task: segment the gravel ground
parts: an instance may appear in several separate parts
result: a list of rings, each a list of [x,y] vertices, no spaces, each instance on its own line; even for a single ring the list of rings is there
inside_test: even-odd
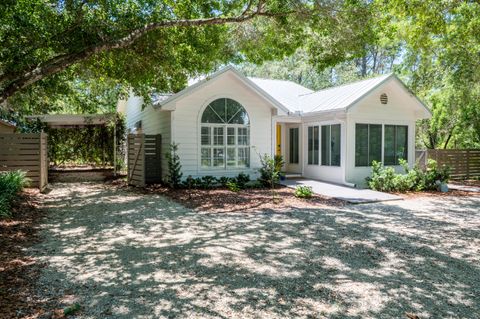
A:
[[[41,224],[43,240],[28,251],[46,265],[42,272],[36,289],[46,301],[56,300],[59,309],[77,302],[82,309],[73,317],[83,318],[407,318],[407,313],[422,318],[480,318],[480,197],[415,198],[394,202],[313,209],[292,209],[288,212],[228,213],[195,212],[156,194],[144,194],[99,184],[57,184],[45,200],[48,216]]]

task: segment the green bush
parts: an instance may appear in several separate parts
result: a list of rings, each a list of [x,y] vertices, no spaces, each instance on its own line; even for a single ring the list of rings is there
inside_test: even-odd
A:
[[[181,171],[182,167],[180,161],[180,159],[177,153],[178,151],[178,144],[172,143],[170,146],[169,152],[166,153],[165,156],[167,160],[168,167],[168,171],[165,182],[169,187],[174,188],[178,188],[182,185],[181,180],[183,174]]]
[[[219,178],[218,179],[219,184],[223,187],[227,187],[227,182],[228,184],[231,180],[231,178],[223,176]]]
[[[231,191],[233,192],[237,192],[241,190],[241,188],[237,183],[233,181],[230,181],[226,183],[227,188]]]
[[[312,187],[304,185],[302,186],[297,186],[295,190],[294,195],[299,198],[311,198],[313,194],[313,192]]]
[[[26,177],[26,172],[20,171],[12,171],[8,172],[0,172],[0,217],[11,217],[11,207],[12,203],[17,197],[24,187],[28,185],[29,181]]]
[[[284,163],[282,156],[277,155],[273,158],[267,154],[262,155],[264,156],[260,156],[261,167],[259,170],[260,176],[259,180],[265,187],[269,187],[273,188],[274,184],[278,183],[280,176],[280,172],[282,167]]]
[[[217,179],[213,176],[203,176],[201,179],[201,183],[200,187],[204,189],[209,189],[214,187],[217,182]]]
[[[404,170],[404,174],[396,174],[394,167],[385,167],[382,163],[374,161],[372,164],[372,172],[371,176],[367,178],[368,187],[374,190],[390,192],[420,191],[425,190],[433,190],[437,189],[439,183],[446,183],[449,178],[449,171],[448,167],[443,167],[439,169],[436,162],[433,160],[429,160],[427,164],[427,168],[424,173],[416,164],[413,169],[409,169],[407,161],[401,159],[400,164]]]
[[[242,173],[241,173],[235,178],[235,182],[241,190],[247,188],[247,183],[251,182],[250,181],[250,179],[249,175]]]

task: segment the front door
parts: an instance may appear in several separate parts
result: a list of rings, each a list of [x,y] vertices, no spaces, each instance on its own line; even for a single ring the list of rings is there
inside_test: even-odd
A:
[[[278,124],[276,126],[276,150],[275,154],[277,155],[281,155],[282,153],[281,136],[281,126],[282,125]]]

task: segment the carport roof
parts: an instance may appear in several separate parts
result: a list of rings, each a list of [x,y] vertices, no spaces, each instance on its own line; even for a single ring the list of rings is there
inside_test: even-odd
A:
[[[25,119],[33,121],[38,120],[43,123],[47,124],[48,127],[55,128],[73,128],[89,126],[103,126],[112,121],[115,117],[115,113],[109,113],[107,114],[60,114],[38,115],[26,116]]]

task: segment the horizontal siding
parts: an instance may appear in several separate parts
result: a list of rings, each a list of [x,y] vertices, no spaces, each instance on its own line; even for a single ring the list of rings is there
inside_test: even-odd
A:
[[[254,175],[260,164],[258,154],[271,153],[271,125],[272,111],[270,106],[259,96],[232,75],[225,74],[213,80],[201,89],[178,101],[174,113],[174,133],[173,140],[179,144],[179,154],[183,168],[184,176],[192,175],[193,176],[209,175],[220,176],[232,176],[242,172]],[[250,121],[251,168],[232,171],[226,170],[202,170],[199,166],[199,139],[200,121],[201,113],[208,103],[217,98],[230,98],[235,100],[242,104],[248,113]]]
[[[142,111],[143,100],[141,97],[131,96],[126,103],[126,121],[127,129],[133,131],[137,122],[141,120],[142,122],[142,132],[146,134],[162,134],[162,175],[165,175],[168,167],[165,158],[165,154],[167,153],[171,139],[171,112],[167,111],[162,111],[155,109],[151,106],[146,106]]]

